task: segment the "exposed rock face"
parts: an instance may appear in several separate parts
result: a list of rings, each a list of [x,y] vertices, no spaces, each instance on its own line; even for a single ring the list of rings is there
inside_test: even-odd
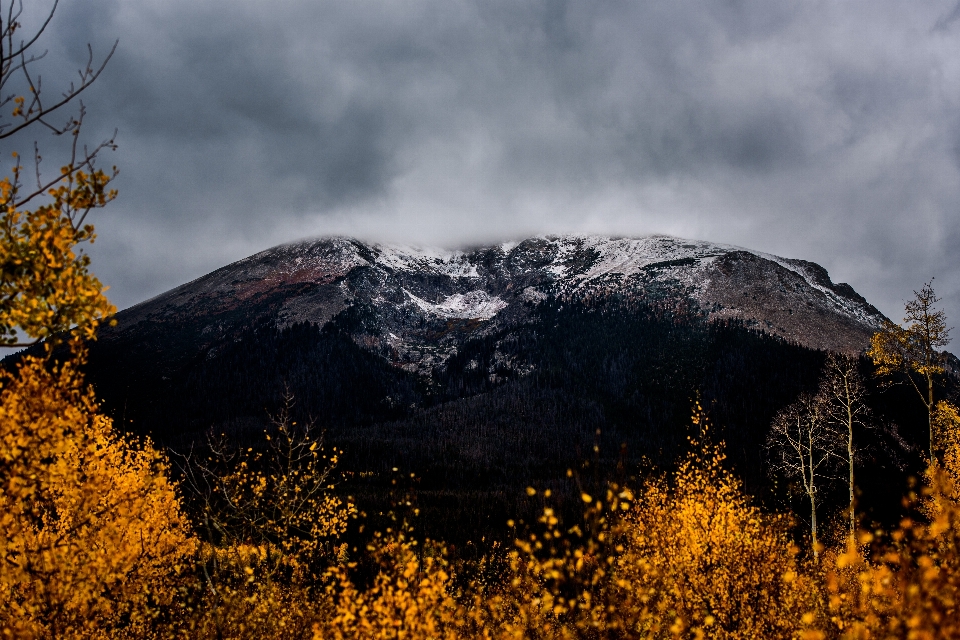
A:
[[[805,346],[821,349],[858,353],[868,346],[871,335],[879,328],[882,316],[847,284],[833,284],[822,267],[812,263],[769,258],[746,251],[732,251],[718,258],[706,270],[709,282],[699,299],[704,306],[711,309],[710,318],[734,317],[756,323],[759,328]]]
[[[281,327],[306,322],[322,326],[334,320],[347,327],[357,344],[410,371],[427,372],[453,356],[465,336],[474,337],[524,323],[536,306],[550,297],[573,302],[601,295],[692,306],[708,319],[734,319],[808,347],[849,352],[863,351],[883,316],[847,284],[834,284],[821,266],[800,260],[790,260],[734,247],[668,237],[614,238],[590,236],[545,236],[519,242],[464,250],[427,249],[365,243],[347,238],[320,239],[276,247],[227,266],[118,314],[118,326],[103,333],[108,341],[134,330],[141,323],[155,324],[188,319],[206,323],[202,333],[213,344],[239,328],[265,322]]]

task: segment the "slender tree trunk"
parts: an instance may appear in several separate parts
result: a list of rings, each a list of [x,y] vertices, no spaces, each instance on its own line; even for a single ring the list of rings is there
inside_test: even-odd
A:
[[[844,401],[847,417],[847,445],[849,476],[848,480],[849,498],[849,515],[850,533],[851,539],[854,539],[856,530],[855,505],[854,455],[853,442],[853,400],[850,385],[849,376],[844,375]]]
[[[853,418],[852,411],[849,402],[847,406],[848,420],[848,433],[847,444],[849,472],[848,486],[849,490],[849,507],[850,533],[852,539],[855,535],[856,527],[854,487],[855,489],[854,472],[853,426]]]
[[[812,486],[808,493],[811,505],[811,522],[812,544],[814,559],[816,562],[818,559],[817,526],[816,503],[815,497],[816,493]]]
[[[810,499],[811,509],[811,523],[812,547],[815,561],[818,561],[817,536],[816,495],[813,458],[813,445],[812,430],[808,430],[808,447],[806,464],[809,470],[808,482],[806,486],[807,492]]]
[[[929,459],[932,464],[935,460],[934,455],[934,438],[933,425],[934,403],[934,387],[932,374],[929,373],[926,375],[928,384],[928,398],[927,403],[928,413],[929,445],[930,449],[929,454]]]

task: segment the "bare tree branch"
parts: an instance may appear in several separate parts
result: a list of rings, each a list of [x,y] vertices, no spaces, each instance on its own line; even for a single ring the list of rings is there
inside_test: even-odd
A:
[[[803,393],[798,400],[775,415],[767,441],[771,471],[782,474],[786,478],[800,483],[792,485],[794,491],[805,495],[810,502],[812,547],[814,558],[818,558],[818,527],[817,510],[819,493],[823,485],[835,479],[834,471],[841,458],[839,454],[841,443],[838,432],[832,428],[826,417],[824,403],[821,397]]]

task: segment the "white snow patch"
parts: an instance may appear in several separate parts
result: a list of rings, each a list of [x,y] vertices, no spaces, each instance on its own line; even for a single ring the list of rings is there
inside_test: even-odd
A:
[[[685,265],[663,265],[661,272],[692,288],[696,295],[701,295],[708,283],[704,268],[719,256],[740,247],[679,238],[663,235],[653,235],[637,238],[613,238],[601,236],[546,236],[541,238],[556,245],[557,254],[552,264],[545,268],[557,278],[563,287],[576,289],[594,280],[603,279],[608,276],[630,277],[643,272],[649,265],[686,259],[695,260],[699,263],[695,269]],[[571,274],[565,264],[575,253],[584,250],[593,250],[598,257],[585,273]]]
[[[498,297],[491,297],[486,291],[480,290],[472,291],[465,294],[457,293],[446,298],[438,304],[434,304],[422,299],[408,291],[404,290],[414,303],[425,311],[444,318],[473,319],[489,320],[509,304]]]
[[[476,266],[471,264],[466,254],[461,251],[444,249],[432,247],[415,247],[387,244],[379,244],[374,247],[379,253],[376,260],[378,264],[402,271],[427,271],[455,278],[479,278]]]
[[[600,258],[585,275],[588,279],[612,273],[619,273],[625,276],[633,275],[642,271],[644,267],[654,263],[684,259],[702,259],[712,257],[738,248],[730,246],[657,235],[640,238],[626,239],[614,239],[595,237],[588,238],[584,245],[592,248],[600,254]]]

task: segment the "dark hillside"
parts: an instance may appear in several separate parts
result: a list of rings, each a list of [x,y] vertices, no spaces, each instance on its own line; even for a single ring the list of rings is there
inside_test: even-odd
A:
[[[543,302],[523,326],[466,340],[445,366],[429,377],[404,372],[356,345],[347,331],[355,320],[349,313],[324,327],[302,323],[281,330],[267,326],[247,329],[200,352],[189,347],[203,332],[185,322],[174,332],[168,324],[141,331],[142,342],[106,341],[93,346],[88,375],[110,414],[132,431],[146,434],[178,450],[200,439],[206,430],[222,431],[242,442],[253,442],[288,391],[294,395],[297,420],[313,419],[326,430],[327,443],[344,450],[345,490],[355,494],[369,511],[383,509],[396,467],[405,478],[412,474],[424,525],[449,539],[468,537],[480,527],[502,528],[502,522],[526,508],[523,489],[528,485],[552,486],[560,502],[580,494],[565,472],[591,464],[581,483],[668,467],[685,450],[692,401],[698,397],[715,422],[713,438],[725,440],[731,462],[752,492],[775,507],[783,498],[765,476],[763,445],[772,416],[802,391],[815,389],[824,354],[731,322],[708,322],[693,308],[647,304],[611,298],[582,303]],[[862,477],[883,484],[886,498],[875,505],[885,511],[915,464],[908,453],[878,430]],[[898,403],[878,395],[878,412],[909,426],[917,422],[916,411],[897,411]],[[912,427],[901,431],[908,440],[916,440],[924,432]]]

